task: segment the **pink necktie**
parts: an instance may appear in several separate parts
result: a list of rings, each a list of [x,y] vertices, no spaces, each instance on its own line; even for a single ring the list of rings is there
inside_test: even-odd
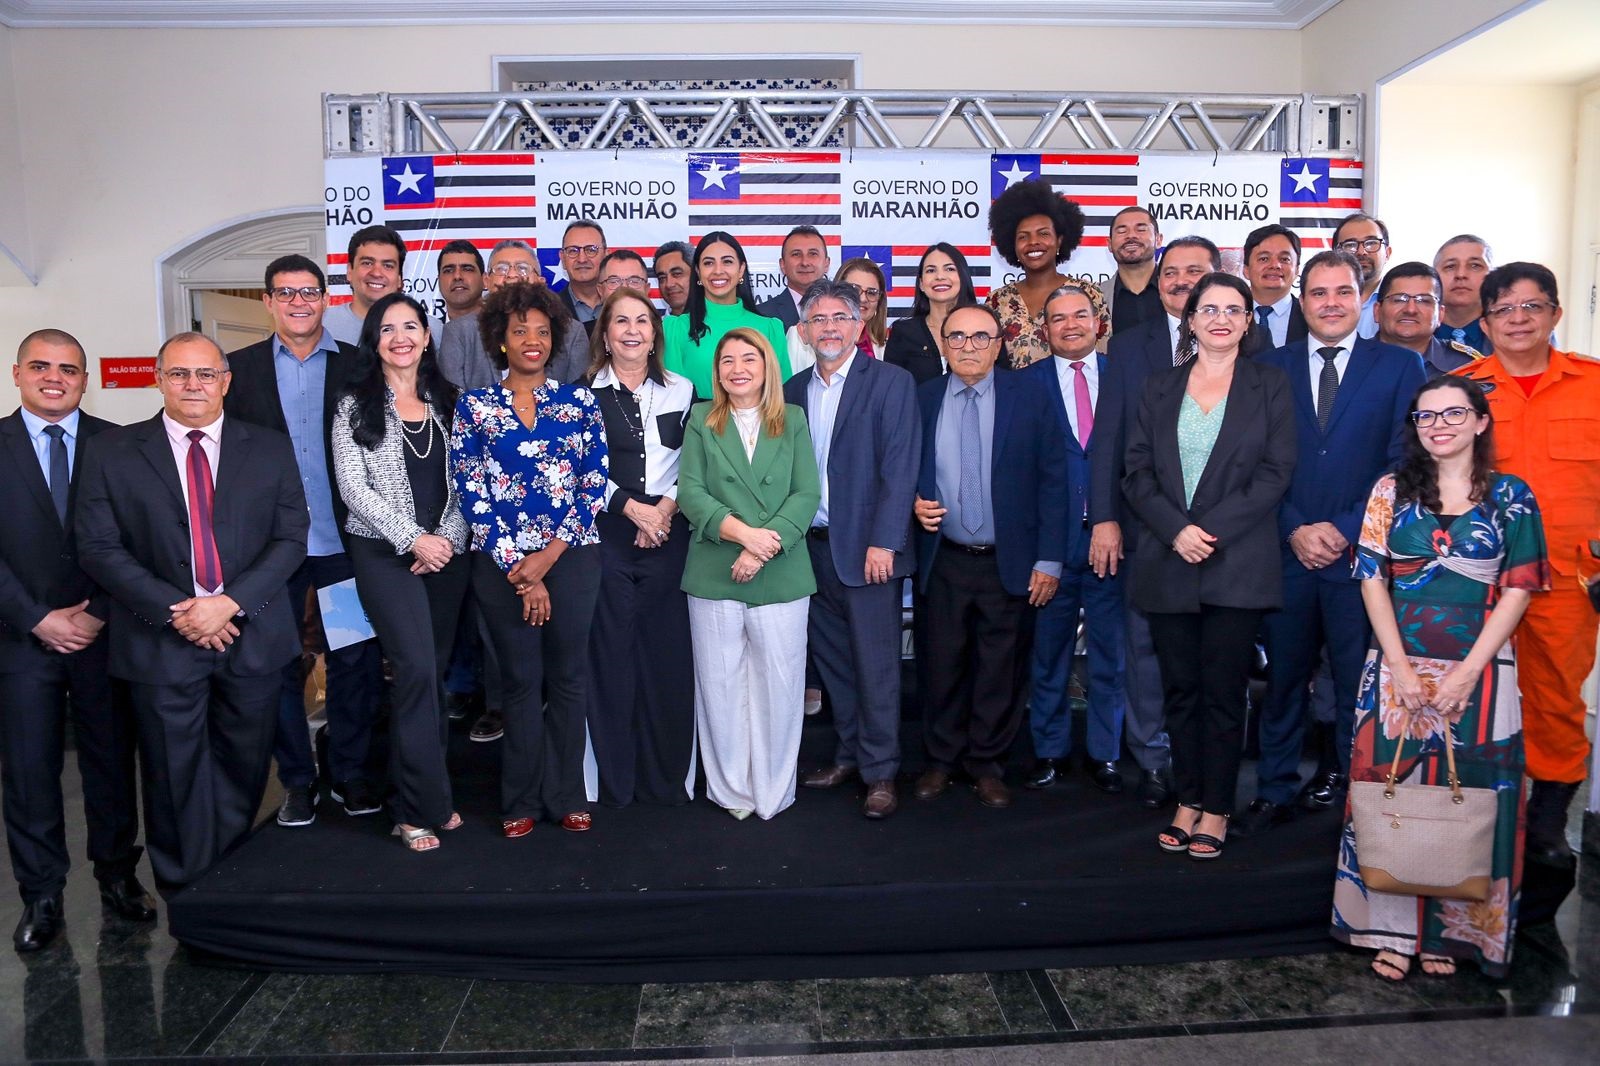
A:
[[[196,582],[201,588],[213,593],[222,583],[220,559],[213,533],[213,512],[214,488],[209,460],[202,446],[204,435],[200,430],[192,430],[187,435],[191,443],[187,457],[187,468],[189,487],[189,513]]]
[[[1077,432],[1080,446],[1086,450],[1093,429],[1094,415],[1082,359],[1071,363],[1075,372],[1074,387],[1077,422]]]

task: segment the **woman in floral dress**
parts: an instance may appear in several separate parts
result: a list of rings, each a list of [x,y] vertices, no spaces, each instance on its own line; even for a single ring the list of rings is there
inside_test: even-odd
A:
[[[1057,268],[1070,257],[1082,241],[1086,216],[1076,203],[1060,195],[1046,181],[1032,180],[1013,183],[990,205],[989,222],[993,244],[1009,265],[1022,271],[1022,276],[989,293],[987,304],[999,315],[1005,347],[1004,358],[1014,370],[1051,356],[1043,310],[1050,294],[1063,284],[1071,283],[1083,287],[1102,322],[1110,322],[1102,292],[1090,278],[1067,275]]]
[[[1377,892],[1363,884],[1348,808],[1340,845],[1331,934],[1351,946],[1379,949],[1372,966],[1379,976],[1396,982],[1406,977],[1415,954],[1428,975],[1454,974],[1457,960],[1475,961],[1490,977],[1508,972],[1520,882],[1524,759],[1514,657],[1509,639],[1534,592],[1548,587],[1549,575],[1542,524],[1535,498],[1521,479],[1492,471],[1492,425],[1486,398],[1470,381],[1440,377],[1422,388],[1414,402],[1404,458],[1394,474],[1380,478],[1370,495],[1355,566],[1375,636],[1357,701],[1351,779],[1383,782],[1401,741],[1400,780],[1433,785],[1448,783],[1444,736],[1451,735],[1462,786],[1495,789],[1499,798],[1488,899],[1480,902]]]

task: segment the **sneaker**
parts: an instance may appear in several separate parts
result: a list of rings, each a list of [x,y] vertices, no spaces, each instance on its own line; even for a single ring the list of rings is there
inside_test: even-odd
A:
[[[497,708],[488,708],[472,727],[469,734],[471,740],[478,742],[490,742],[500,739],[503,734],[503,716],[501,710]]]
[[[374,791],[365,780],[353,779],[335,785],[330,791],[330,796],[334,801],[342,804],[346,814],[350,816],[358,816],[376,813],[381,806]]]
[[[287,827],[301,827],[311,825],[316,820],[316,806],[319,797],[312,787],[308,786],[288,787],[275,819],[279,825]]]

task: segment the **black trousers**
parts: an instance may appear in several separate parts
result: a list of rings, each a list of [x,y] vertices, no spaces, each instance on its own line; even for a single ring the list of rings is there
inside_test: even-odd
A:
[[[471,552],[471,582],[500,662],[504,703],[505,731],[501,746],[502,763],[501,804],[503,819],[532,818],[551,822],[588,807],[583,784],[584,725],[588,698],[588,644],[600,579],[599,547],[570,547],[544,578],[551,600],[551,620],[538,627],[523,621],[521,601],[499,567],[485,552]],[[549,695],[541,707],[541,688]]]
[[[681,513],[674,514],[668,539],[661,547],[645,549],[634,546],[635,524],[625,517],[605,512],[596,517],[601,534],[601,575],[589,645],[591,673],[588,706],[588,726],[598,770],[600,802],[608,806],[624,806],[636,800],[650,804],[675,805],[689,802],[687,780],[694,752],[694,674],[686,595],[680,589],[691,531]]]
[[[12,868],[25,904],[62,892],[70,866],[61,784],[67,719],[70,712],[82,782],[89,859],[100,882],[118,880],[133,873],[142,851],[135,843],[138,827],[135,769],[136,729],[125,686],[107,675],[107,643],[105,635],[82,651],[69,655],[51,655],[33,668],[0,674],[0,778],[3,782],[4,821]]]
[[[261,800],[269,771],[281,675],[236,676],[220,666],[209,675],[187,683],[159,685],[129,682],[138,728],[147,848],[157,888],[167,895],[194,880],[247,834]]]
[[[441,571],[420,576],[409,571],[415,560],[409,552],[398,556],[387,541],[351,536],[349,551],[362,604],[393,669],[389,745],[390,815],[397,824],[436,827],[448,821],[455,809],[446,763],[448,720],[442,697],[442,683],[470,575],[467,556],[457,555]]]
[[[1005,756],[1025,715],[1021,693],[1026,679],[1036,612],[1023,597],[1011,595],[1002,585],[995,555],[973,556],[944,543],[935,558],[919,620],[925,634],[922,644],[926,651],[921,668],[925,706],[925,742],[930,768],[950,770],[959,765],[975,778],[1003,776]]]
[[[1245,716],[1246,693],[1256,634],[1264,611],[1203,605],[1198,613],[1151,613],[1147,615],[1162,678],[1165,709],[1178,802],[1201,807],[1206,813],[1228,815],[1234,812]]]
[[[808,621],[808,653],[830,698],[838,743],[834,760],[837,765],[857,768],[865,782],[892,781],[899,769],[900,672],[902,579],[850,587],[840,580],[827,540],[807,537],[818,592],[811,599]]]

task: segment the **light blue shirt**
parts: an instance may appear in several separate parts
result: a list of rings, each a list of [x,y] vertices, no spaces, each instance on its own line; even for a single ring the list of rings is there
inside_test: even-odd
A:
[[[40,465],[46,486],[50,488],[50,460],[49,455],[52,439],[44,431],[49,425],[60,425],[64,431],[63,439],[67,450],[69,481],[73,473],[75,464],[75,444],[81,411],[75,409],[59,421],[52,423],[23,408],[18,409]]]
[[[337,555],[344,551],[334,514],[332,488],[328,471],[324,413],[327,382],[328,353],[338,351],[337,342],[326,327],[312,352],[304,361],[297,358],[275,333],[272,346],[279,401],[293,445],[310,516],[307,553],[314,557]]]
[[[994,376],[992,372],[972,387],[976,390],[979,431],[981,501],[980,520],[975,530],[969,530],[960,502],[961,457],[963,442],[961,436],[962,411],[969,398],[962,395],[968,385],[953,373],[948,376],[946,392],[936,424],[936,476],[940,502],[947,510],[940,527],[940,534],[962,544],[991,545],[995,542],[995,529],[992,505],[991,478],[992,446],[995,417]]]
[[[828,465],[835,420],[846,379],[858,356],[852,354],[833,374],[826,384],[814,367],[807,393],[807,421],[811,430],[814,453],[820,477],[821,494],[818,510],[812,525],[825,528],[828,524],[829,486]]]
[[[1267,320],[1267,326],[1271,337],[1272,347],[1283,347],[1287,342],[1287,333],[1294,296],[1291,291],[1274,304],[1268,306],[1270,313]]]

